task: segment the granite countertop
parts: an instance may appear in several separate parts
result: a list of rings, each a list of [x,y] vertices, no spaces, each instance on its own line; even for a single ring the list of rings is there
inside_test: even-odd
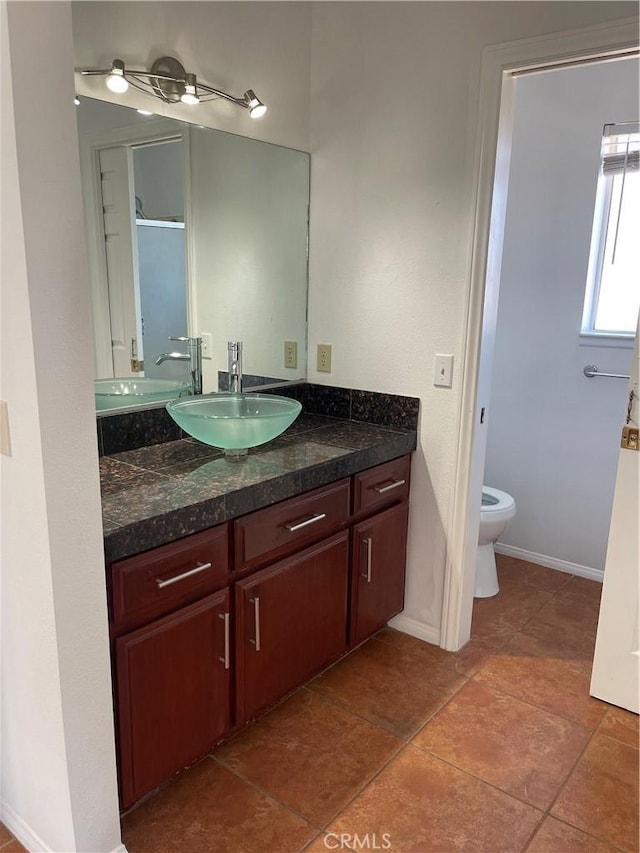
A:
[[[188,438],[184,438],[100,457],[105,555],[108,563],[199,531],[303,492],[335,481],[413,451],[416,447],[417,430],[376,425],[303,413],[281,437],[252,450],[241,460],[228,461],[221,451]]]

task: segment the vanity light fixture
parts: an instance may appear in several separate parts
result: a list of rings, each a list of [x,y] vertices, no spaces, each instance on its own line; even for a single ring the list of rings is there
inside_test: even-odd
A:
[[[150,71],[130,70],[121,59],[114,59],[109,69],[82,69],[78,72],[84,76],[106,76],[106,86],[113,92],[119,94],[126,92],[129,85],[141,91],[159,98],[168,103],[181,102],[192,105],[221,98],[248,110],[251,118],[261,118],[268,109],[257,97],[252,89],[247,90],[243,97],[235,97],[221,90],[197,81],[195,74],[187,73],[180,61],[172,57],[165,56],[155,60]]]

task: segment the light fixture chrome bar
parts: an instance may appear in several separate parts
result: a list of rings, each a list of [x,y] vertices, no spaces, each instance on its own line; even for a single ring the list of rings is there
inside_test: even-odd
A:
[[[106,76],[108,84],[116,78],[117,88],[109,87],[116,93],[125,92],[128,84],[146,94],[150,94],[168,103],[182,102],[195,104],[220,98],[248,110],[252,118],[260,118],[268,109],[257,97],[252,89],[248,89],[242,97],[236,97],[220,89],[198,81],[195,74],[187,73],[179,61],[173,57],[164,56],[154,61],[150,71],[127,68],[122,60],[114,59],[110,69],[77,69],[82,76]]]

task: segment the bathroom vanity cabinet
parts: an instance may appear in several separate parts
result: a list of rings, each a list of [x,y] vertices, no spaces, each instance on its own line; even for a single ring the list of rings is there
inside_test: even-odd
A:
[[[113,563],[108,569],[108,580],[121,805],[125,808],[212,749],[219,742],[376,631],[403,607],[410,459],[407,455],[226,522],[207,530]]]

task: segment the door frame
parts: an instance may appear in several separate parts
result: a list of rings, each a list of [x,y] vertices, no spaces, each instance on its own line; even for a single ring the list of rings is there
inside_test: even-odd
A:
[[[488,404],[493,355],[493,339],[497,310],[511,146],[516,74],[528,71],[556,70],[561,67],[637,54],[639,44],[637,16],[609,23],[486,47],[482,56],[479,106],[474,169],[474,220],[468,267],[469,292],[466,310],[461,394],[458,415],[459,429],[452,506],[452,527],[445,569],[440,646],[454,652],[466,643],[470,636],[481,494],[486,448],[486,425],[481,422],[481,413]]]
[[[96,376],[104,377],[113,376],[113,366],[109,296],[109,288],[102,208],[100,153],[104,149],[121,146],[130,147],[175,139],[182,139],[184,152],[185,221],[190,207],[188,137],[184,128],[177,128],[174,120],[158,119],[139,125],[113,129],[100,134],[80,137],[80,157],[89,278],[94,338],[94,367]],[[191,299],[189,269],[190,252],[186,246],[186,263],[187,315],[189,321]],[[188,232],[185,224],[185,240]]]

